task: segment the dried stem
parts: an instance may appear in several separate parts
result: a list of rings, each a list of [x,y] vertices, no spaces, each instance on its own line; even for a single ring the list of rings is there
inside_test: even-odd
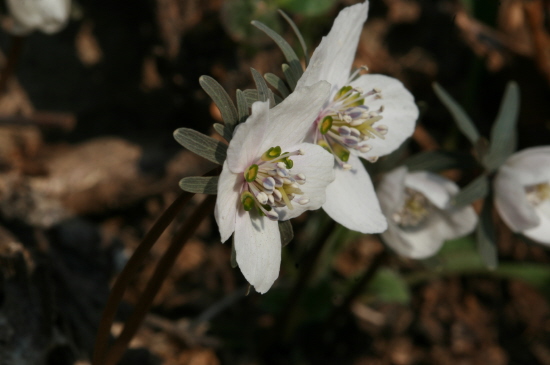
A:
[[[536,62],[540,71],[546,78],[550,84],[550,36],[546,33],[544,25],[544,9],[542,1],[528,1],[523,4],[525,13],[532,36],[535,49]]]
[[[6,63],[2,70],[0,74],[0,97],[6,92],[7,84],[9,79],[14,73],[17,67],[18,61],[23,48],[25,36],[11,36],[11,43],[9,51],[7,57]]]
[[[112,324],[126,288],[142,264],[154,244],[169,225],[194,194],[183,192],[179,196],[158,219],[145,236],[127,263],[115,282],[108,299],[101,318],[97,332],[92,364],[97,365],[102,365],[102,358],[106,351]]]
[[[171,241],[170,245],[159,261],[152,277],[141,295],[135,308],[131,315],[125,324],[122,332],[110,349],[101,365],[116,365],[124,353],[130,341],[136,333],[152,305],[154,299],[159,290],[174,264],[179,254],[187,241],[194,233],[204,218],[212,212],[216,199],[216,195],[210,195],[201,203],[190,217],[174,236]]]

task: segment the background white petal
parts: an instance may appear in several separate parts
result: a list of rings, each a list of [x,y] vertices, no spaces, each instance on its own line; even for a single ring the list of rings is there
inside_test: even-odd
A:
[[[449,235],[449,229],[442,218],[440,212],[436,210],[423,227],[415,231],[404,231],[392,221],[389,225],[389,230],[381,234],[385,243],[399,254],[414,259],[421,259],[429,257],[438,252],[444,241]]]
[[[403,206],[405,197],[405,180],[408,171],[406,167],[400,167],[383,175],[377,188],[377,193],[382,211],[388,215]]]
[[[49,34],[57,32],[67,23],[70,10],[70,0],[8,0],[7,5],[10,13],[13,17],[16,24],[13,30],[14,33],[22,35],[27,34],[36,29],[37,29]]]
[[[432,204],[441,209],[445,209],[452,195],[456,194],[459,190],[458,186],[451,181],[442,177],[442,176],[432,173],[424,171],[414,172],[408,174],[405,179],[405,185],[423,194]]]
[[[218,225],[221,238],[221,242],[225,242],[235,230],[235,224],[236,216],[240,201],[240,194],[244,179],[243,174],[234,174],[229,169],[226,161],[221,172],[218,184],[218,192],[215,209],[215,218]]]
[[[349,171],[345,171],[338,166],[335,169],[335,180],[327,187],[326,196],[326,201],[323,208],[331,218],[349,229],[363,233],[379,233],[384,231],[387,227],[386,219],[382,213],[370,177],[359,159],[351,155],[348,162],[353,166],[353,170]]]
[[[547,200],[535,208],[540,220],[539,225],[533,228],[521,232],[526,236],[538,242],[543,244],[550,245],[550,201]]]
[[[535,227],[540,224],[540,220],[534,208],[527,199],[525,188],[520,182],[518,173],[513,169],[510,168],[505,164],[498,172],[494,180],[494,200],[495,206],[500,216],[512,231],[519,232]]]
[[[335,178],[335,174],[333,166],[334,162],[334,157],[320,146],[306,143],[302,143],[293,149],[302,149],[305,153],[304,155],[296,156],[292,158],[294,164],[292,170],[292,174],[303,173],[306,177],[306,184],[300,185],[300,189],[304,192],[304,196],[309,199],[309,203],[302,205],[297,203],[293,203],[294,209],[291,210],[286,208],[277,209],[280,220],[287,220],[298,216],[307,210],[314,210],[318,209],[325,203],[326,197],[326,188]]]
[[[253,209],[250,213],[241,209],[237,215],[234,240],[236,253],[236,259],[240,269],[247,281],[260,293],[264,293],[270,289],[272,285],[279,275],[281,258],[281,244],[279,230],[277,222],[269,220],[265,217],[260,217]]]
[[[368,152],[360,155],[364,157],[381,156],[389,154],[395,150],[408,138],[412,135],[419,112],[412,95],[399,80],[384,75],[372,74],[366,74],[360,76],[357,80],[353,81],[350,85],[362,88],[365,92],[374,88],[382,90],[382,99],[377,99],[369,98],[364,102],[369,108],[369,110],[375,111],[384,105],[383,118],[374,125],[387,125],[388,131],[384,139],[377,138],[369,140],[368,144],[373,148]]]
[[[348,7],[342,10],[337,17],[328,35],[324,37],[319,45],[314,52],[309,65],[297,84],[296,90],[313,84],[321,80],[327,80],[332,86],[333,93],[345,84],[350,75],[351,67],[354,60],[358,43],[364,23],[367,19],[369,4],[367,0],[366,2]]]
[[[516,177],[522,185],[533,185],[539,183],[550,181],[550,146],[545,146],[543,147],[535,147],[526,149],[514,154],[506,161],[505,166],[515,173]]]
[[[269,117],[269,102],[255,102],[252,106],[251,116],[245,122],[237,126],[232,139],[229,145],[227,153],[227,160],[229,169],[235,173],[242,173],[253,161],[261,156],[265,151],[260,151],[260,146],[265,136],[267,127],[270,122]]]

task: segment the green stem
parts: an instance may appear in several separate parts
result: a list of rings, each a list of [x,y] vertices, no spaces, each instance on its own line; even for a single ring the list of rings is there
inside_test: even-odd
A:
[[[336,226],[336,222],[330,219],[330,223],[326,225],[325,230],[321,233],[304,260],[304,264],[300,272],[296,283],[289,295],[286,303],[277,322],[277,325],[274,331],[276,338],[286,338],[298,303],[315,267],[319,257],[331,233]]]
[[[388,251],[384,248],[373,259],[369,266],[358,281],[354,285],[340,305],[334,308],[331,314],[329,316],[325,328],[330,328],[350,307],[356,299],[365,289],[374,277],[378,270],[387,259],[388,257]]]
[[[204,218],[211,213],[214,207],[216,199],[216,195],[208,195],[186,222],[174,236],[171,241],[170,245],[159,261],[152,277],[141,295],[135,308],[130,317],[126,322],[122,332],[108,352],[102,365],[116,365],[124,353],[131,339],[132,339],[152,305],[154,299],[173,266],[179,254],[187,241],[194,233]]]

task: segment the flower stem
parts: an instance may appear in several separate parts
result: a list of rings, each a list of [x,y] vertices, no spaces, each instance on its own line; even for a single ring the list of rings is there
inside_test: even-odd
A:
[[[331,233],[336,226],[336,222],[331,219],[319,236],[317,240],[313,245],[311,249],[304,259],[304,264],[300,272],[295,285],[289,295],[278,320],[274,331],[276,338],[285,338],[288,334],[290,330],[290,324],[294,316],[295,311],[301,297],[313,272],[319,257]]]
[[[214,207],[216,199],[216,195],[208,195],[186,222],[176,233],[172,239],[170,245],[158,263],[154,273],[140,297],[131,315],[125,324],[122,332],[107,353],[102,363],[97,363],[97,365],[116,365],[124,353],[130,341],[134,336],[149,310],[155,297],[174,264],[179,254],[187,241],[194,233],[204,218],[211,213]]]
[[[116,315],[117,310],[127,286],[146,258],[151,248],[168,226],[175,218],[181,210],[188,202],[194,194],[186,192],[182,192],[179,196],[158,219],[152,227],[147,233],[115,281],[101,318],[97,332],[92,364],[97,365],[101,365],[103,357],[106,351],[112,324]]]
[[[387,259],[388,257],[388,252],[384,247],[373,259],[369,266],[348,293],[340,305],[334,308],[325,324],[325,328],[328,329],[335,324],[338,319],[347,311],[356,299],[364,290],[373,279],[378,270]]]
[[[7,86],[8,81],[11,76],[15,71],[18,63],[19,57],[22,51],[25,37],[23,36],[11,36],[11,43],[9,51],[6,62],[0,74],[0,97],[5,93]]]

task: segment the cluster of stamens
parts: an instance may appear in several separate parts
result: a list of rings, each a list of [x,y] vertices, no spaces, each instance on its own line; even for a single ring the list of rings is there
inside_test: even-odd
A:
[[[413,189],[405,188],[405,201],[402,207],[393,213],[392,218],[402,229],[413,229],[417,228],[426,221],[430,213],[431,204],[427,198],[421,193]]]
[[[272,220],[278,220],[279,216],[273,208],[286,207],[293,210],[293,202],[304,205],[308,203],[309,199],[305,197],[299,186],[306,182],[306,177],[301,173],[293,175],[290,170],[293,168],[293,162],[290,157],[303,154],[302,150],[281,153],[281,148],[279,146],[270,148],[253,164],[248,167],[244,172],[245,183],[241,195],[241,202],[245,211],[250,211],[256,206],[260,213]]]
[[[535,207],[547,200],[550,200],[550,182],[541,183],[525,187],[525,190],[528,201]]]
[[[388,131],[388,126],[376,123],[382,119],[383,106],[375,111],[369,109],[365,102],[368,98],[381,99],[381,90],[375,89],[365,92],[358,87],[344,86],[337,93],[316,119],[317,132],[315,136],[315,142],[333,154],[340,165],[345,169],[351,169],[351,165],[347,164],[350,154],[350,150],[356,150],[361,153],[366,153],[372,149],[368,142],[371,139],[377,138],[384,139]],[[375,162],[379,157],[369,157],[368,161]]]

